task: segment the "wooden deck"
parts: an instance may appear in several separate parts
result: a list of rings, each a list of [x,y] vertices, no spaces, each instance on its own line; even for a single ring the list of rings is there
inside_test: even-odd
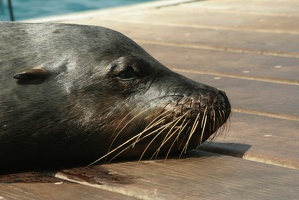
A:
[[[133,39],[158,60],[173,70],[195,80],[209,84],[223,89],[231,100],[233,111],[230,124],[230,130],[215,140],[207,142],[197,150],[191,152],[183,158],[163,160],[126,162],[99,165],[87,168],[66,169],[58,172],[30,172],[4,175],[0,176],[0,199],[203,199],[299,199],[299,0],[254,0],[250,1],[234,0],[209,0],[205,1],[185,0],[166,0],[137,5],[45,19],[40,19],[35,21],[51,21],[105,26],[119,31]]]

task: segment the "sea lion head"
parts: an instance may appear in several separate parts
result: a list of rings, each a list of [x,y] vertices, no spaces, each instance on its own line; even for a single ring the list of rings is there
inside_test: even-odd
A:
[[[115,125],[112,135],[112,140],[110,150],[108,154],[114,150],[119,153],[122,152],[119,156],[157,156],[158,154],[167,155],[171,152],[178,152],[182,153],[194,148],[206,140],[222,126],[227,120],[230,114],[231,109],[229,100],[224,92],[213,87],[191,80],[168,69],[152,58],[149,57],[143,58],[137,55],[127,55],[119,58],[110,64],[110,69],[113,70],[110,83],[114,82],[111,86],[111,90],[112,99],[116,99],[113,111],[115,111],[109,121]],[[112,106],[109,102],[107,107]]]
[[[185,151],[196,147],[218,131],[222,125],[226,123],[230,115],[231,107],[225,92],[202,83],[196,82],[170,70],[156,60],[131,39],[116,31],[101,27],[59,24],[42,24],[2,23],[3,30],[1,44],[3,46],[1,66],[8,75],[3,76],[2,84],[2,90],[5,94],[0,98],[0,111],[8,114],[0,120],[3,124],[0,142],[0,158],[7,164],[27,161],[32,163],[53,161],[57,163],[83,161],[91,162],[100,160],[106,157],[115,158],[150,157],[160,155],[166,156],[172,152],[184,153]],[[18,79],[16,84],[12,84],[11,79],[7,79],[11,73],[15,73],[14,78]],[[13,45],[4,42],[8,40],[13,41]],[[10,150],[12,145],[16,147],[14,151]]]
[[[92,134],[99,135],[109,135],[107,154],[122,157],[138,157],[168,154],[172,152],[184,152],[195,147],[205,141],[225,123],[229,117],[231,109],[230,103],[225,93],[211,86],[191,80],[170,70],[156,60],[130,39],[120,33],[108,29],[107,32],[113,32],[112,36],[104,48],[94,47],[88,63],[82,63],[89,71],[81,72],[71,79],[67,78],[62,80],[73,80],[71,84],[67,82],[63,83],[66,91],[70,90],[69,85],[73,86],[69,95],[74,96],[73,114],[80,124],[96,131]],[[93,44],[88,44],[89,49]],[[100,41],[94,43],[100,44]]]

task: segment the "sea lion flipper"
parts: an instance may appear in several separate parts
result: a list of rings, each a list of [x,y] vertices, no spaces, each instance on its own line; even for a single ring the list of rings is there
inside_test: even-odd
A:
[[[46,76],[46,71],[43,69],[37,68],[39,69],[29,69],[22,72],[18,73],[13,76],[13,78],[20,80],[29,80],[40,79],[44,79]]]

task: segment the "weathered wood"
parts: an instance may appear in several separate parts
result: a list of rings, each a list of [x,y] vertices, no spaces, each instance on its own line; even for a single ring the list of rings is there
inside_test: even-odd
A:
[[[183,28],[171,26],[159,25],[151,25],[139,23],[125,22],[121,22],[110,20],[89,19],[82,21],[78,20],[71,23],[96,25],[105,26],[117,30],[138,41],[149,40],[159,44],[177,45],[183,47],[190,47],[202,49],[213,49],[222,51],[237,52],[242,52],[255,54],[278,55],[288,57],[299,57],[299,51],[298,47],[299,43],[298,36],[293,34],[277,34],[258,32],[246,31],[242,32],[227,30],[216,30],[205,28],[193,28],[187,27]],[[153,20],[160,20],[153,15]],[[126,27],[121,25],[126,23]],[[138,32],[135,31],[138,26]]]
[[[88,19],[71,21],[77,23],[100,25],[107,26],[121,31],[134,39],[160,41],[167,43],[175,41],[176,44],[184,45],[191,44],[200,48],[208,47],[230,51],[244,51],[253,52],[258,49],[255,53],[267,53],[267,50],[274,54],[283,52],[286,54],[288,51],[291,57],[293,53],[298,56],[298,29],[298,16],[288,16],[289,12],[285,11],[286,16],[278,15],[270,15],[265,16],[256,14],[252,14],[245,11],[242,13],[230,13],[220,12],[224,9],[213,9],[213,4],[223,4],[223,2],[213,1],[199,2],[188,3],[183,3],[179,6],[175,5],[158,9],[136,10],[130,10],[126,12],[117,12],[117,15],[108,15],[104,12],[96,14]],[[224,3],[230,6],[229,1]],[[278,4],[283,7],[284,3]],[[127,26],[122,26],[125,22]],[[135,30],[137,25],[138,31]],[[195,9],[198,7],[203,9]],[[276,9],[273,5],[273,9]]]
[[[215,76],[205,75],[186,72],[182,72],[180,73],[188,77],[197,81],[203,82],[225,90],[227,94],[230,98],[233,108],[241,108],[249,110],[253,110],[261,112],[266,112],[274,114],[279,114],[293,116],[299,118],[299,110],[293,108],[299,101],[299,93],[298,86],[255,81],[245,80],[238,79],[225,77],[219,78]]]
[[[288,12],[286,12],[284,17],[281,13],[276,15],[251,14],[230,9],[215,9],[203,6],[203,2],[192,3],[192,6],[172,6],[161,9],[156,9],[153,14],[153,10],[143,10],[131,12],[124,12],[120,14],[123,18],[118,17],[108,17],[105,15],[98,15],[93,18],[100,18],[106,20],[118,21],[134,23],[139,23],[151,25],[158,24],[168,26],[174,26],[184,28],[188,27],[199,28],[208,28],[220,30],[236,30],[241,32],[245,31],[264,32],[277,33],[298,34],[299,32],[298,22],[299,18],[299,14],[290,16]],[[179,18],[177,13],[188,13],[188,15],[181,14]],[[158,19],[160,20],[153,20],[153,16]],[[286,29],[281,29],[282,25]]]
[[[257,55],[241,53],[226,52],[218,51],[189,48],[152,44],[140,42],[140,45],[158,60],[165,65],[170,68],[193,71],[195,70],[199,73],[209,73],[213,75],[233,77],[241,79],[245,79],[247,78],[256,81],[262,80],[267,82],[276,82],[282,84],[299,84],[299,73],[298,68],[299,58],[289,58],[273,56]]]
[[[192,9],[201,9],[216,10],[220,12],[225,10],[226,11],[242,13],[246,13],[249,15],[253,14],[266,15],[290,16],[299,16],[298,12],[299,2],[295,0],[277,0],[273,1],[267,0],[253,0],[249,1],[235,0],[223,0],[219,1],[210,0],[212,1],[207,1],[189,4],[183,4],[179,7],[182,7]]]
[[[298,133],[299,125],[298,121],[285,120],[239,113],[233,113],[230,126],[229,132],[225,132],[214,140],[206,143],[199,147],[199,149],[216,153],[229,155],[271,164],[283,166],[291,168],[299,169],[299,155],[297,150],[299,145],[299,137]]]
[[[299,195],[299,186],[298,182],[299,176],[299,171],[265,164],[220,155],[203,152],[193,152],[192,157],[177,159],[150,161],[130,162],[101,165],[83,169],[78,174],[78,169],[71,169],[59,172],[56,177],[58,177],[77,182],[83,184],[143,199],[223,199],[227,198],[232,199],[296,199]],[[111,177],[115,176],[125,180],[124,183],[111,183],[107,182],[107,177],[97,176],[97,170],[101,175],[104,168]]]
[[[35,199],[129,199],[136,199],[136,198],[96,188],[86,186],[67,181],[62,180],[57,178],[46,176],[42,174],[35,172],[26,172],[22,173],[4,175],[0,175],[0,199],[7,200]]]
[[[294,86],[269,83],[265,83],[254,81],[227,80],[227,78],[213,79],[213,77],[205,75],[198,75],[182,73],[193,79],[217,86],[225,90],[230,98],[234,109],[242,109],[250,111],[255,111],[250,115],[233,113],[231,120],[231,128],[225,139],[219,140],[219,138],[215,141],[227,143],[222,145],[207,144],[205,150],[221,153],[230,152],[229,155],[238,155],[240,150],[233,148],[232,144],[246,144],[252,147],[245,153],[244,158],[274,164],[295,168],[299,169],[299,153],[295,150],[299,145],[299,140],[298,133],[299,123],[298,119],[299,115],[299,110],[293,108],[299,100],[298,86]]]

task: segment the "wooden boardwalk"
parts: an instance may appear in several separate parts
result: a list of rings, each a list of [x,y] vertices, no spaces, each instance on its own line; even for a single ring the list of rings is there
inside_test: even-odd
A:
[[[198,149],[179,159],[113,163],[85,168],[68,169],[57,172],[30,172],[4,175],[0,176],[0,199],[242,199],[299,199],[299,0],[254,0],[250,1],[234,0],[209,0],[205,1],[187,0],[166,0],[130,6],[46,19],[36,21],[51,21],[105,26],[119,31],[133,39],[158,60],[173,70],[195,80],[215,86],[225,91],[231,100],[233,111],[230,124],[230,130],[215,140],[207,142]]]

